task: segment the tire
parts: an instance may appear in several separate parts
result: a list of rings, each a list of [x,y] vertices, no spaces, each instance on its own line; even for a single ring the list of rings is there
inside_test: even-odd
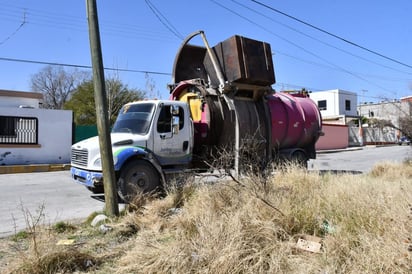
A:
[[[307,162],[308,160],[305,153],[304,152],[300,150],[296,150],[292,155],[292,161],[297,164],[297,166],[301,168],[306,169],[308,168],[308,164]]]
[[[121,170],[118,182],[118,193],[121,199],[122,199],[126,202],[130,202],[137,194],[142,193],[150,193],[154,192],[159,189],[160,185],[160,178],[158,173],[150,163],[144,160],[133,160],[125,165]]]

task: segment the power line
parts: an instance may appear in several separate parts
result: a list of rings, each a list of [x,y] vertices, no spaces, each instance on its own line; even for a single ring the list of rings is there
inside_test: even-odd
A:
[[[25,25],[26,21],[26,13],[24,10],[23,17],[23,21],[21,23],[13,33],[12,33],[2,41],[1,40],[0,45],[2,45],[10,39],[15,35],[16,35],[19,30]]]
[[[332,66],[319,63],[303,59],[281,51],[272,49],[275,52],[271,54],[278,54],[283,55],[301,62],[331,70],[333,70],[341,72],[341,70],[337,68]],[[365,77],[372,78],[376,78],[380,80],[389,81],[397,81],[395,82],[402,81],[408,81],[411,79],[404,78],[400,78],[390,77],[379,75],[367,74],[359,72],[354,72],[355,74],[362,75]]]
[[[63,29],[74,30],[78,32],[82,32],[87,33],[87,21],[82,17],[69,15],[62,13],[57,14],[31,8],[27,9],[19,6],[9,5],[11,4],[5,4],[0,11],[0,21],[4,21],[8,23],[20,15],[20,10],[25,9],[26,13],[26,24],[28,25],[52,28],[61,30]],[[172,41],[172,37],[169,32],[150,29],[146,26],[137,26],[116,21],[101,20],[101,33],[112,36],[119,36],[127,38],[161,41]]]
[[[412,66],[408,64],[402,62],[395,59],[382,54],[370,49],[353,42],[346,39],[340,36],[334,34],[330,32],[315,26],[314,25],[297,18],[272,7],[261,2],[254,0],[250,0],[253,2],[264,7],[294,20],[310,27],[328,35],[340,40],[351,45],[359,48],[373,54],[393,62],[409,68],[412,68]]]
[[[216,1],[217,0],[210,0],[210,1],[223,8],[243,19],[260,28],[284,41],[309,54],[336,68],[341,71],[346,73],[350,75],[371,85],[386,91],[389,92],[394,92],[382,86],[381,86],[358,75],[329,61],[326,59],[310,51],[304,47],[297,44],[285,38],[274,32],[268,28],[257,23],[233,10]]]
[[[323,41],[299,30],[288,25],[273,19],[273,18],[266,15],[258,11],[253,9],[250,7],[235,0],[230,0],[233,2],[238,5],[259,15],[273,22],[291,30],[311,39],[316,41],[327,46],[337,50],[354,57],[373,64],[392,70],[398,72],[411,75],[412,73],[407,72],[376,62],[350,52],[346,50],[340,48],[329,43]]]
[[[4,57],[0,57],[0,61],[19,62],[24,63],[39,64],[46,65],[59,66],[70,67],[87,69],[91,69],[93,67],[86,65],[82,65],[63,63],[52,62],[42,61],[23,59],[8,58]],[[136,73],[140,73],[171,76],[171,73],[160,72],[152,71],[140,70],[128,69],[116,68],[106,67],[103,69],[110,71],[131,72]]]
[[[158,19],[164,26],[178,38],[181,40],[185,39],[184,38],[183,36],[170,22],[152,3],[148,0],[145,0],[145,1],[147,5]]]

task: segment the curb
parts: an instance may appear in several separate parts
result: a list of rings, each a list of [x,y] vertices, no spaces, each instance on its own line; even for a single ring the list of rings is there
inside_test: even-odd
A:
[[[339,149],[322,150],[317,150],[316,153],[319,154],[334,153],[339,152],[354,151],[359,150],[363,150],[363,147],[347,147],[349,148]]]
[[[0,166],[0,174],[5,174],[22,173],[43,172],[57,171],[70,170],[70,164],[34,164],[32,165],[16,165],[4,166]]]

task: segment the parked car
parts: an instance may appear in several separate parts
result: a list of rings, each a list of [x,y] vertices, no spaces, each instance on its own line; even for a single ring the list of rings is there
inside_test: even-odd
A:
[[[410,145],[410,140],[407,138],[409,137],[403,136],[398,140],[398,144],[400,145],[407,144],[405,145]]]

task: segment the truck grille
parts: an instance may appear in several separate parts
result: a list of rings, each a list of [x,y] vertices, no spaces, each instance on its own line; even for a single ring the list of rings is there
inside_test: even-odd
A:
[[[81,166],[87,166],[88,160],[88,150],[86,149],[79,150],[77,149],[72,149],[71,158],[72,165],[73,164]]]

